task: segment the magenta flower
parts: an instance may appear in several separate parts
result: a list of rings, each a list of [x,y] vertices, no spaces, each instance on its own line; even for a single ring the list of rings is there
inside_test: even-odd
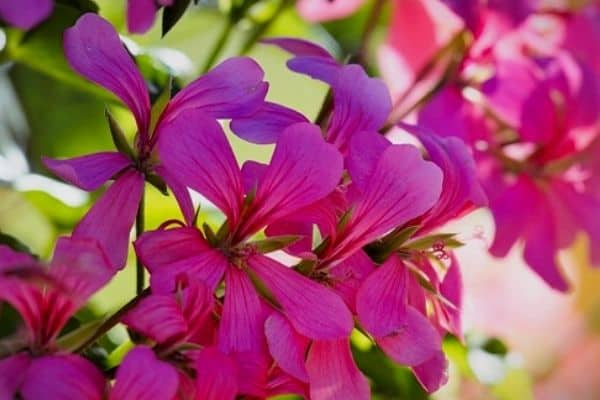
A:
[[[331,0],[327,1],[319,0],[298,0],[297,5],[298,11],[302,17],[311,22],[318,22],[339,19],[348,16],[359,9],[365,2],[365,0]]]
[[[206,240],[196,228],[185,227],[145,233],[135,244],[136,251],[151,273],[151,287],[158,293],[169,293],[174,290],[177,276],[185,272],[190,279],[204,281],[213,291],[224,280],[226,289],[217,336],[217,346],[222,352],[239,356],[238,360],[253,356],[260,365],[269,366],[260,360],[265,353],[264,322],[271,307],[258,293],[253,282],[259,281],[268,293],[269,302],[284,314],[297,331],[312,339],[331,340],[347,338],[353,326],[351,315],[340,298],[328,289],[261,253],[258,245],[247,241],[252,235],[272,223],[326,197],[336,186],[342,173],[342,157],[333,146],[324,142],[317,127],[306,123],[292,125],[281,134],[269,166],[248,161],[240,170],[221,127],[213,120],[200,112],[188,111],[170,121],[159,144],[160,155],[166,169],[189,187],[199,192],[221,209],[227,217],[227,222],[218,234],[207,234]],[[244,392],[258,396],[262,395],[260,391]]]
[[[339,65],[326,50],[312,43],[298,39],[278,38],[264,40],[265,43],[275,45],[295,55],[287,64],[290,69],[326,83],[332,87],[334,107],[324,133],[326,141],[333,144],[346,156],[349,140],[353,135],[362,131],[376,131],[384,125],[391,109],[391,102],[388,90],[380,79],[370,78],[359,65]],[[265,103],[258,112],[245,118],[235,118],[231,124],[232,131],[242,138],[254,143],[272,143],[282,131],[281,128],[294,123],[306,121],[306,118],[290,109],[270,103]]]
[[[141,34],[144,33],[150,29],[154,23],[155,18],[157,13],[161,7],[167,7],[173,5],[174,0],[127,0],[127,27],[129,32]]]
[[[93,364],[81,357],[61,351],[57,343],[57,337],[67,322],[92,294],[109,281],[114,273],[101,249],[95,242],[80,239],[60,238],[56,246],[53,258],[48,266],[42,265],[30,256],[15,252],[5,246],[0,246],[0,298],[16,309],[24,323],[24,329],[14,341],[7,342],[6,347],[13,355],[0,360],[0,398],[12,398],[19,396],[25,400],[44,399],[102,399],[106,381]]]
[[[0,0],[0,20],[4,21],[8,24],[24,30],[29,30],[31,29],[49,17],[53,9],[53,0],[22,0],[18,1],[12,0]]]
[[[133,310],[129,311],[123,319],[124,324],[154,342],[153,349],[139,345],[129,353],[117,371],[116,382],[109,398],[113,400],[129,399],[178,398],[196,398],[221,400],[234,399],[238,391],[238,380],[245,377],[238,374],[238,367],[234,359],[220,352],[213,346],[217,322],[213,318],[213,301],[211,291],[201,282],[186,282],[183,274],[178,284],[177,294],[152,294],[140,301]]]
[[[151,127],[151,109],[149,95],[142,76],[129,56],[113,27],[106,21],[94,14],[85,14],[78,21],[76,25],[65,32],[65,51],[67,59],[75,70],[87,78],[111,91],[125,103],[134,115],[137,125],[137,131],[134,155],[127,155],[120,152],[102,152],[66,160],[44,159],[44,163],[52,172],[66,181],[85,190],[94,191],[111,178],[115,181],[74,229],[73,237],[91,237],[99,240],[115,267],[123,266],[126,260],[129,234],[134,221],[144,187],[144,179],[151,175],[159,175],[171,189],[180,204],[186,220],[191,221],[194,211],[189,195],[183,186],[159,165],[155,155],[155,146],[160,137],[166,134],[166,123],[184,111],[190,109],[200,110],[212,118],[229,118],[253,113],[263,101],[268,85],[262,81],[263,72],[255,62],[247,58],[233,58],[221,64],[180,91],[168,104],[160,116],[155,116],[156,128]]]

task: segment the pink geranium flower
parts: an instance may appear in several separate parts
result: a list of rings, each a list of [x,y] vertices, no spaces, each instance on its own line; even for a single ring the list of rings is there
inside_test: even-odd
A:
[[[160,115],[154,116],[156,126],[152,127],[150,98],[143,78],[119,38],[118,34],[108,22],[94,14],[84,14],[74,26],[66,31],[64,45],[67,59],[74,69],[87,78],[111,91],[127,105],[135,117],[137,130],[134,154],[130,155],[119,152],[102,152],[66,160],[44,159],[45,165],[55,174],[70,183],[88,191],[95,190],[111,178],[116,180],[74,229],[73,237],[93,237],[101,243],[115,266],[123,266],[126,259],[129,234],[135,218],[144,187],[144,179],[153,174],[160,176],[172,190],[179,203],[188,222],[193,218],[194,212],[191,200],[185,188],[158,164],[155,154],[156,143],[166,130],[166,123],[188,109],[200,110],[212,118],[229,118],[254,112],[262,102],[268,86],[262,81],[263,73],[259,66],[249,58],[232,58],[190,84],[171,99]]]
[[[25,400],[44,399],[102,399],[105,387],[105,379],[94,365],[82,357],[62,351],[57,345],[57,337],[67,322],[92,294],[108,282],[115,272],[97,243],[87,240],[61,238],[57,243],[52,261],[46,267],[28,255],[15,252],[5,246],[0,246],[0,300],[5,301],[17,310],[24,322],[24,327],[17,340],[9,341],[2,346],[13,354],[0,361],[0,398],[13,398],[18,395]]]

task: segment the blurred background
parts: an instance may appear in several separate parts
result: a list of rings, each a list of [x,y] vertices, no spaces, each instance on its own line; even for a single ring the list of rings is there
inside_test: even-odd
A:
[[[450,226],[446,231],[457,232],[466,245],[458,250],[465,282],[464,343],[449,337],[444,345],[451,362],[449,384],[431,397],[440,399],[599,399],[600,393],[600,272],[586,266],[586,239],[581,238],[574,247],[560,254],[574,289],[565,296],[549,289],[522,262],[518,249],[506,259],[496,260],[486,253],[495,229],[491,216],[484,209]],[[0,27],[0,231],[17,238],[42,257],[48,257],[57,236],[70,231],[100,193],[89,194],[52,178],[40,162],[40,156],[69,157],[114,148],[103,113],[109,107],[132,139],[134,132],[133,119],[108,92],[86,82],[70,70],[64,58],[61,45],[62,32],[84,11],[95,7],[86,0],[58,1],[51,18],[28,34]],[[171,74],[180,86],[194,79],[212,58],[222,59],[232,55],[247,54],[260,62],[270,83],[269,99],[300,111],[310,118],[316,117],[327,91],[325,85],[287,70],[285,52],[256,42],[262,36],[294,36],[318,42],[341,60],[357,52],[373,2],[369,0],[351,16],[325,23],[310,23],[299,15],[293,1],[281,0],[256,1],[239,21],[232,25],[227,15],[233,4],[227,1],[200,1],[186,12],[180,22],[162,39],[159,23],[146,35],[127,35],[125,27],[125,2],[118,0],[96,0],[100,13],[120,30],[154,94],[158,94]],[[357,337],[354,342],[355,356],[359,365],[372,381],[375,399],[414,399],[427,398],[408,370],[394,365],[367,341]],[[111,313],[135,295],[133,256],[129,265],[112,283],[95,297],[82,319]],[[147,187],[147,225],[151,230],[167,219],[181,218],[173,197],[165,197],[151,187]],[[390,17],[390,7],[385,5],[373,32],[371,43],[365,56],[371,73],[378,75],[377,44],[384,41]],[[238,160],[269,160],[271,146],[249,145],[230,135]],[[110,332],[110,348],[118,349],[126,334],[121,327]],[[220,215],[204,207],[200,217],[217,224]],[[227,40],[219,52],[214,51],[225,36]]]

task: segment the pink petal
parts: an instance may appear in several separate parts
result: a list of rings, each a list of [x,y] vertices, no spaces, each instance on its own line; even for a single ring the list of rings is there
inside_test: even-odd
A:
[[[314,400],[336,400],[340,399],[355,400],[366,400],[370,398],[370,388],[367,381],[355,364],[351,354],[349,344],[346,339],[330,341],[314,341],[309,351],[306,366],[310,384],[310,398]]]
[[[279,366],[286,372],[292,376],[304,382],[308,382],[308,377],[305,365],[305,355],[309,347],[310,341],[309,339],[297,333],[287,319],[282,315],[278,313],[272,313],[265,323],[265,332],[270,353]]]
[[[391,359],[400,364],[410,366],[415,366],[425,362],[437,353],[441,351],[441,339],[439,334],[431,322],[422,314],[412,307],[409,306],[406,310],[402,323],[395,331],[385,336],[376,338],[377,343],[382,349]]]
[[[244,190],[247,194],[253,191],[256,191],[263,179],[268,166],[268,165],[257,162],[256,161],[248,160],[242,165],[242,169],[241,171]]]
[[[345,302],[348,307],[352,312],[356,313],[356,295],[361,285],[370,274],[374,271],[375,267],[373,262],[363,250],[359,250],[351,256],[334,266],[330,271],[330,275],[333,281],[332,286],[334,290]]]
[[[255,255],[248,259],[248,264],[273,295],[282,308],[289,321],[299,333],[311,339],[328,340],[347,337],[352,329],[353,323],[351,314],[340,297],[327,288],[312,281],[302,275],[267,257],[260,255]]]
[[[328,1],[318,0],[300,0],[297,5],[299,14],[307,20],[313,22],[318,22],[343,18],[358,10],[365,1],[366,0],[332,0]]]
[[[65,31],[64,38],[65,55],[69,63],[79,74],[111,91],[125,103],[134,114],[140,134],[145,135],[147,132],[150,113],[150,100],[144,80],[133,61],[127,52],[117,33],[111,24],[96,14],[88,13],[80,17],[75,25]]]
[[[370,177],[376,169],[378,163],[383,153],[392,144],[386,138],[377,132],[366,131],[357,132],[351,137],[349,145],[349,153],[346,159],[346,163],[348,171],[352,179],[352,183],[357,185],[360,190],[365,190],[368,186]]]
[[[364,188],[354,207],[348,224],[338,244],[329,256],[340,258],[352,254],[365,244],[370,242],[396,227],[400,226],[421,215],[432,207],[440,197],[442,182],[442,172],[436,165],[430,162],[423,160],[418,149],[411,145],[394,145],[389,147],[383,152],[375,169],[370,177],[368,187]]]
[[[186,223],[191,226],[195,216],[195,209],[188,189],[162,166],[159,166],[155,168],[156,173],[162,178],[173,193],[174,196],[178,203]]]
[[[51,264],[51,275],[57,279],[70,293],[77,302],[78,306],[82,306],[89,298],[93,294],[105,285],[111,280],[115,273],[106,255],[95,240],[62,237],[57,240]]]
[[[29,30],[49,17],[53,9],[53,1],[49,0],[22,0],[18,2],[11,0],[0,0],[0,19],[4,21],[9,25],[15,26],[24,30]]]
[[[424,389],[429,393],[435,392],[448,381],[448,363],[443,352],[439,351],[436,355],[426,362],[420,365],[413,367],[413,371],[417,379]]]
[[[1,360],[0,361],[0,399],[7,400],[14,399],[22,384],[31,361],[30,357],[24,353],[20,353]]]
[[[25,377],[21,390],[22,397],[26,400],[42,399],[53,400],[100,400],[104,398],[105,386],[105,379],[92,363],[81,357],[74,355],[66,355],[62,356],[44,356],[33,359]]]
[[[151,231],[144,233],[134,244],[135,249],[138,256],[151,273],[151,285],[154,292],[159,293],[172,293],[179,278],[187,275],[191,279],[203,281],[212,291],[216,288],[227,268],[229,261],[218,251],[210,248],[198,230],[190,227]]]
[[[301,122],[309,122],[306,117],[294,110],[278,104],[269,102],[265,102],[257,112],[249,116],[237,118],[231,121],[230,128],[239,137],[252,143],[263,144],[275,143],[280,135],[288,126]]]
[[[233,352],[253,352],[258,353],[265,347],[264,328],[264,322],[266,318],[266,311],[251,281],[245,273],[234,267],[230,267],[227,272],[225,281],[226,291],[221,320],[218,333],[218,344],[221,351],[227,354]]]
[[[264,73],[260,66],[253,59],[246,57],[232,57],[221,63],[206,74],[189,84],[172,99],[167,108],[163,117],[168,120],[176,117],[185,110],[197,109],[214,118],[223,119],[247,116],[256,112],[263,103],[268,87],[267,83],[263,81]]]
[[[73,237],[79,239],[96,239],[109,258],[113,268],[120,268],[125,265],[129,243],[130,232],[135,220],[144,187],[144,178],[139,172],[131,170],[125,173],[116,180],[96,202],[74,229]]]
[[[243,189],[240,171],[229,143],[220,125],[213,119],[198,110],[190,110],[179,114],[179,116],[161,125],[159,135],[159,146],[160,156],[164,166],[168,173],[181,183],[199,192],[223,211],[234,225],[238,217],[242,202]]]
[[[55,175],[73,185],[87,191],[91,191],[95,190],[122,170],[132,165],[132,161],[120,152],[103,152],[70,159],[60,160],[42,157],[43,164]]]
[[[355,133],[363,131],[377,131],[387,119],[392,107],[390,96],[387,88],[381,79],[370,78],[360,65],[349,65],[341,68],[332,87],[334,96],[334,108],[330,124],[327,130],[327,141],[336,145],[336,147],[344,151],[348,145],[350,139]]]
[[[309,398],[309,391],[308,384],[297,379],[296,379],[279,368],[274,368],[270,374],[267,386],[267,394],[268,398],[281,395],[295,394],[303,398]]]
[[[179,384],[179,378],[176,369],[168,363],[159,360],[151,349],[145,346],[137,346],[128,353],[122,362],[117,371],[115,379],[115,384],[109,396],[109,400],[140,400],[163,399],[173,399],[177,392]]]
[[[127,0],[127,27],[129,32],[141,34],[149,30],[152,26],[154,22],[156,14],[158,11],[158,6],[155,0]]]
[[[295,56],[287,62],[288,68],[293,71],[304,74],[332,85],[336,80],[340,67],[336,60],[330,55],[328,51],[317,45],[311,42],[300,39],[292,38],[269,38],[262,41],[263,43],[277,46]]]
[[[259,352],[245,352],[231,354],[236,360],[238,368],[238,390],[240,395],[246,395],[252,398],[258,398],[262,399],[266,397],[266,392],[268,375],[273,366],[272,360],[266,350]]]
[[[265,226],[310,204],[327,196],[335,188],[341,177],[343,163],[341,154],[332,146],[323,140],[319,128],[314,125],[306,123],[300,123],[288,127],[280,137],[268,168],[264,175],[258,188],[253,206],[253,211],[247,220],[238,237],[245,237],[255,232]]]
[[[186,322],[181,312],[180,307],[174,295],[170,294],[153,294],[143,299],[130,311],[123,317],[122,322],[134,330],[160,344],[172,344],[185,336],[187,328]]]
[[[196,358],[196,371],[197,375],[196,382],[196,398],[206,400],[222,400],[235,399],[238,392],[238,384],[237,380],[238,372],[238,368],[234,360],[230,357],[221,353],[215,348],[208,347],[202,350]]]
[[[463,293],[463,284],[460,266],[456,257],[452,256],[450,266],[448,269],[440,286],[440,294],[454,306],[454,308],[447,305],[442,305],[446,313],[446,318],[447,330],[459,338],[462,338],[461,312]]]
[[[403,325],[407,309],[408,269],[397,256],[392,256],[387,261],[368,276],[356,294],[356,307],[359,320],[367,331],[377,337],[382,337],[398,330]]]

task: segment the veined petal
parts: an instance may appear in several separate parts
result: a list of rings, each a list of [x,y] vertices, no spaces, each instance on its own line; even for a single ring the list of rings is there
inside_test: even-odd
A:
[[[422,314],[414,308],[410,306],[406,308],[401,325],[392,333],[376,338],[377,343],[388,356],[397,363],[409,366],[416,366],[422,364],[441,351],[441,338],[438,332],[432,323]]]
[[[49,17],[53,9],[53,0],[22,0],[18,2],[9,0],[2,0],[0,3],[0,19],[7,22],[9,25],[17,27],[24,30],[29,30]]]
[[[440,294],[455,307],[448,306],[450,305],[441,304],[445,312],[446,324],[446,329],[461,340],[463,335],[462,332],[461,313],[463,290],[462,276],[460,270],[460,266],[454,254],[451,258],[451,263],[444,277],[440,286]]]
[[[312,203],[325,197],[333,191],[341,177],[343,162],[341,154],[331,145],[324,141],[317,126],[306,123],[300,123],[288,127],[279,138],[274,154],[258,188],[254,202],[252,212],[245,222],[244,227],[239,234],[240,237],[245,237],[259,230],[263,227]]]
[[[357,400],[366,400],[370,398],[370,389],[367,381],[355,364],[351,354],[348,339],[340,339],[331,341],[314,341],[309,351],[306,364],[310,385],[310,398],[316,400],[336,400],[340,399]]]
[[[218,334],[218,346],[221,351],[227,354],[234,352],[239,353],[247,352],[254,353],[260,353],[265,348],[264,327],[264,322],[267,316],[266,310],[253,285],[249,278],[245,273],[234,267],[230,267],[227,272],[225,281],[226,289],[225,299]]]
[[[370,177],[368,186],[364,188],[357,200],[348,223],[344,232],[340,234],[338,243],[329,255],[330,258],[346,256],[352,254],[365,244],[370,242],[392,229],[402,225],[423,214],[433,206],[440,196],[443,176],[441,170],[434,164],[423,159],[417,148],[411,145],[394,145],[389,147],[383,152],[375,169]]]
[[[328,340],[347,337],[352,329],[353,323],[351,314],[340,297],[331,290],[312,281],[295,271],[267,257],[260,255],[256,255],[248,258],[248,264],[273,295],[282,308],[289,321],[299,333],[311,339]]]
[[[234,225],[238,217],[242,202],[243,190],[241,174],[232,150],[220,125],[212,118],[198,110],[191,110],[177,114],[178,116],[161,125],[159,135],[159,146],[160,156],[164,166],[168,173],[181,183],[199,192],[223,211]]]
[[[174,196],[178,203],[185,221],[188,225],[192,226],[195,215],[195,212],[192,200],[189,192],[185,186],[181,183],[170,173],[162,165],[155,168],[156,173],[162,178],[173,193]]]
[[[274,311],[267,320],[265,326],[265,332],[270,354],[281,368],[283,370],[292,376],[304,382],[308,382],[308,377],[305,365],[305,355],[309,347],[310,340],[296,332],[287,319],[281,314]]]
[[[100,372],[91,362],[77,355],[65,355],[61,356],[44,356],[33,359],[27,371],[21,390],[22,397],[26,400],[42,399],[53,400],[101,400],[104,395],[106,382],[104,378]]]
[[[212,290],[216,288],[227,268],[229,261],[219,252],[211,248],[197,229],[190,227],[151,231],[144,233],[134,244],[135,249],[138,256],[151,273],[151,285],[154,292],[159,293],[172,293],[176,286],[176,282],[179,277],[186,275],[190,278],[202,281]]]
[[[64,47],[66,57],[73,69],[88,79],[102,86],[112,92],[124,102],[134,114],[141,135],[146,135],[150,118],[150,100],[144,80],[133,61],[127,52],[117,33],[111,24],[96,14],[86,12],[73,27],[66,30],[64,36]]]
[[[196,359],[196,398],[206,400],[234,400],[238,392],[238,377],[239,373],[238,368],[233,358],[222,353],[214,347],[207,347],[200,352]]]
[[[350,310],[356,314],[356,298],[357,292],[365,280],[375,269],[375,264],[363,250],[360,250],[331,268],[330,273],[332,280],[332,287],[337,294],[343,299]]]
[[[65,237],[60,237],[56,244],[53,257],[50,266],[50,272],[65,289],[69,291],[69,295],[76,301],[78,307],[82,306],[89,298],[93,294],[105,285],[111,280],[115,273],[106,255],[96,240]]]
[[[109,396],[109,400],[140,400],[163,399],[173,399],[177,392],[179,384],[179,378],[176,369],[168,363],[159,360],[151,349],[145,346],[137,346],[127,354],[117,371],[115,379],[115,384]]]
[[[341,68],[332,87],[334,99],[334,108],[330,124],[327,130],[327,141],[334,144],[343,151],[347,148],[349,141],[353,134],[363,131],[377,131],[384,124],[391,110],[391,100],[388,90],[383,81],[376,78],[370,78],[361,66],[355,65],[348,65]]]
[[[368,276],[356,294],[356,307],[359,320],[367,331],[377,337],[381,337],[392,333],[400,328],[405,318],[407,309],[408,269],[397,256],[392,256],[381,266]]]
[[[132,165],[132,161],[120,152],[102,152],[69,159],[59,160],[43,157],[42,160],[45,166],[54,174],[67,182],[84,190],[91,191],[98,189],[103,184],[119,172],[127,167]]]
[[[250,115],[257,111],[263,103],[268,87],[267,83],[263,81],[264,73],[260,66],[253,59],[246,57],[233,57],[223,62],[204,75],[188,85],[173,98],[165,111],[164,119],[168,120],[176,117],[185,110],[198,109],[214,118],[221,119],[240,117]]]
[[[443,352],[440,351],[433,357],[426,362],[412,368],[416,378],[425,390],[429,393],[435,392],[448,381],[448,363]]]
[[[117,269],[123,267],[126,261],[129,242],[130,231],[134,223],[144,187],[144,178],[139,172],[131,170],[126,172],[114,182],[96,202],[74,229],[72,237],[78,239],[96,239],[109,258],[113,268]]]
[[[269,102],[265,102],[256,112],[249,116],[236,118],[232,120],[230,126],[232,131],[239,137],[247,141],[258,144],[264,144],[275,143],[285,128],[296,123],[305,122],[309,122],[305,116],[294,110],[278,104]]]
[[[368,186],[370,177],[376,169],[378,163],[383,153],[392,143],[379,133],[370,131],[361,131],[354,134],[350,139],[348,156],[345,160],[348,171],[352,179],[352,183],[356,185],[363,192]]]
[[[187,325],[181,312],[180,307],[174,295],[170,294],[153,294],[141,300],[133,309],[126,313],[122,320],[122,322],[134,330],[160,344],[171,344],[186,336]]]

